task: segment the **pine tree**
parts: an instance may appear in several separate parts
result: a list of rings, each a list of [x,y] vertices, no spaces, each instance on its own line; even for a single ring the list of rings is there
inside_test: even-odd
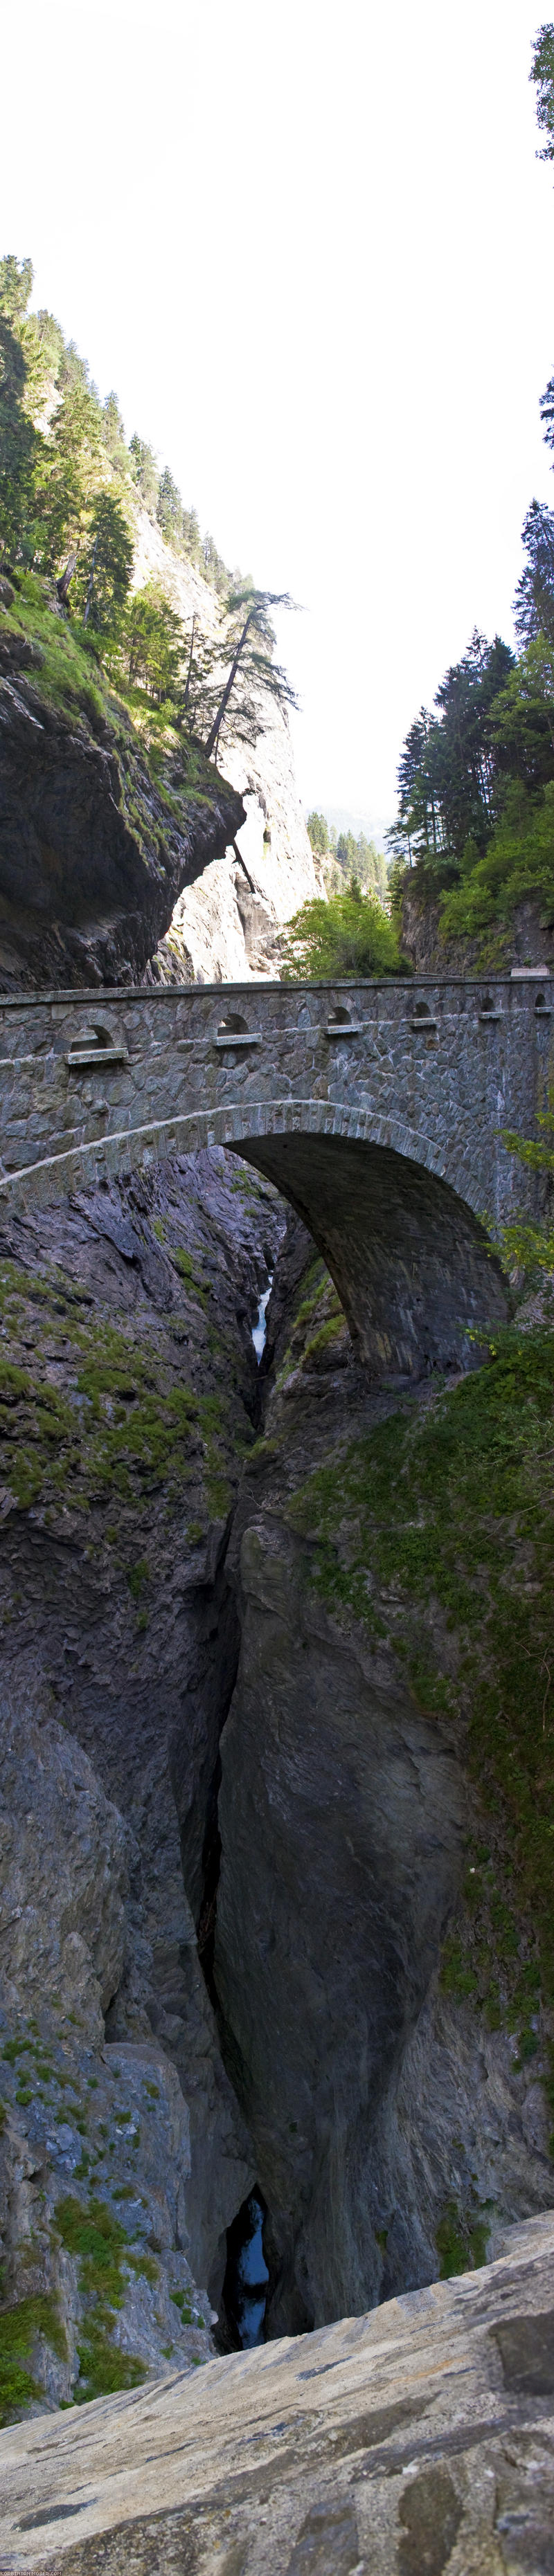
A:
[[[537,87],[536,111],[539,128],[547,137],[537,158],[554,161],[554,25],[550,21],[540,28],[534,41],[532,67],[530,77]]]
[[[517,585],[514,607],[514,620],[518,636],[525,645],[542,632],[551,643],[554,639],[554,513],[534,499],[527,513],[522,534],[528,560]]]
[[[75,584],[75,602],[82,607],[85,624],[98,634],[109,634],[116,624],[129,592],[133,561],[132,541],[120,503],[111,492],[102,492],[96,501],[92,513],[87,539],[80,553]]]

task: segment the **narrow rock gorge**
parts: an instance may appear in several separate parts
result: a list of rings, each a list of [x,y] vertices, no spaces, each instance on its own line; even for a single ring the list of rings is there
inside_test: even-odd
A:
[[[549,2205],[553,2191],[544,2087],[548,2018],[541,2014],[536,1922],[509,1885],[509,1841],[494,1814],[491,1749],[484,1724],[476,1779],[471,1686],[464,1652],[461,1529],[457,1618],[424,1588],[424,1529],[418,1567],[406,1568],[406,1533],[421,1514],[417,1457],[447,1429],[456,1471],[456,1389],[396,1392],[371,1385],[356,1362],[335,1291],[301,1226],[292,1220],[268,1315],[273,1344],[264,1435],[245,1467],[227,1562],[239,1605],[241,1648],[236,1688],[222,1739],[221,1842],[215,1969],[229,2067],[255,2144],[258,2180],[270,2213],[264,2239],[270,2268],[269,2332],[299,2332],[436,2278],[440,2264],[481,2258],[507,2221]],[[361,1523],[364,1480],[376,1477],[378,1510],[373,1550]],[[486,1439],[486,1384],[467,1379],[472,1398]],[[406,1446],[413,1442],[414,1481],[407,1483]],[[472,1688],[485,1687],[486,1652]],[[509,1531],[502,1577],[510,1582]],[[467,1431],[460,1415],[460,1461]]]
[[[477,1663],[467,1659],[466,1526],[458,1494],[477,1442],[485,1473],[494,1366],[404,1388],[371,1381],[355,1354],[336,1291],[302,1226],[266,1180],[232,1155],[213,1149],[3,1224],[0,1599],[2,1606],[2,2212],[7,2330],[4,2404],[7,2417],[193,2366],[241,2338],[225,2268],[257,2192],[262,2207],[267,2336],[303,2333],[493,2256],[507,2225],[551,2206],[552,2172],[548,2146],[548,1982],[528,1858],[510,1842],[509,1801],[499,1801],[487,1626],[497,1577],[474,1519],[472,1576],[479,1598]],[[453,1594],[429,1567],[428,1472],[441,1518],[441,1475],[450,1495]],[[540,1667],[545,1600],[528,1544],[525,1562]],[[503,1720],[511,1758],[531,1768],[507,1695]],[[264,1355],[258,1369],[251,1333],[271,1274]],[[514,1583],[511,1495],[500,1588]],[[475,1694],[482,1738],[475,1758]]]

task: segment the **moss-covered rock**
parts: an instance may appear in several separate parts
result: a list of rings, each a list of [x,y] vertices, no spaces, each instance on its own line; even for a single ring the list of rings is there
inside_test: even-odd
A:
[[[245,816],[240,797],[218,777],[199,747],[167,725],[135,690],[126,703],[114,693],[84,631],[63,615],[49,585],[32,574],[17,574],[12,606],[0,606],[0,987],[138,984],[169,924],[177,897],[232,842]]]

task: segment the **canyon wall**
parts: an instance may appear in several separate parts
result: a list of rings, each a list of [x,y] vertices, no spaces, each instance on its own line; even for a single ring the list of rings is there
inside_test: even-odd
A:
[[[454,1616],[424,1573],[424,1508],[417,1480],[427,1440],[453,1442],[454,1484],[467,1450],[487,1454],[487,1370],[441,1389],[371,1384],[352,1343],[337,1293],[309,1239],[266,1181],[216,1150],[3,1223],[0,1584],[3,1694],[2,2001],[3,2207],[9,2330],[23,2338],[10,2378],[12,2412],[127,2385],[142,2372],[196,2364],[233,2332],[223,2299],[227,2231],[255,2184],[264,2200],[269,2335],[310,2330],[493,2255],[505,2224],[548,2207],[553,2193],[545,2081],[549,2023],[535,1925],[521,1875],[514,1899],[504,1819],[494,1808],[490,1720],[476,1771],[458,1568]],[[258,1375],[250,1333],[261,1288],[275,1267],[266,1349]],[[540,1665],[546,1598],[530,1567],[534,1642]],[[364,1516],[375,1476],[378,1508],[372,1539]],[[468,1391],[478,1413],[466,1422],[451,1410]],[[513,1544],[508,1527],[502,1583],[512,1583]]]
[[[376,1393],[356,1363],[335,1291],[307,1238],[293,1225],[282,1270],[287,1288],[269,1321],[270,1391],[264,1438],[245,1467],[228,1560],[237,1588],[242,1639],[237,1684],[222,1740],[221,1847],[214,1977],[224,2024],[226,2061],[253,2138],[259,2186],[267,2204],[266,2251],[271,2271],[269,2333],[309,2328],[436,2277],[438,2251],[468,2262],[509,2220],[549,2205],[552,2195],[547,2103],[541,2080],[548,2068],[548,2012],[537,2020],[536,1926],[516,1893],[514,1923],[506,1901],[506,1849],[470,1760],[470,1694],[464,1668],[462,1605],[448,1617],[419,1572],[411,1611],[401,1567],[401,1542],[419,1507],[408,1481],[399,1524],[398,1569],[384,1574],[360,1535],[360,1481],[385,1452],[388,1496],[405,1475],[406,1423],[432,1444],[435,1396],[418,1394],[402,1407],[392,1391]],[[519,2006],[491,1949],[481,1995],[472,1946],[459,1960],[459,1926],[476,1896],[506,1911],[507,1961],[518,1960]],[[509,1529],[502,1580],[514,1580]],[[480,1765],[484,1784],[489,1750],[484,1726]]]
[[[54,586],[29,576],[0,584],[0,989],[139,983],[183,886],[221,855],[244,819],[242,800],[186,742],[157,757],[110,686],[98,660],[75,642],[69,622],[60,611]]]
[[[156,980],[194,982],[229,981],[279,975],[279,931],[306,900],[325,890],[321,869],[311,850],[296,780],[290,732],[285,711],[268,703],[263,710],[263,728],[252,746],[235,739],[231,722],[221,759],[225,777],[241,799],[245,818],[229,832],[226,853],[204,866],[201,887],[188,882],[176,901],[171,924],[158,946],[152,971]],[[166,544],[160,528],[140,506],[133,489],[132,502],[135,549],[133,581],[136,588],[152,578],[160,582],[188,632],[196,619],[196,632],[214,642],[221,614],[215,593],[192,562]]]
[[[225,1543],[244,1450],[254,1439],[260,1401],[251,1327],[284,1222],[272,1189],[217,1152],[163,1169],[149,1184],[114,1185],[3,1228],[0,1265],[3,1353],[0,1375],[1,1814],[0,2117],[8,2313],[32,2352],[21,2402],[60,2402],[78,2380],[82,2395],[126,2383],[124,2370],[165,2369],[177,2350],[192,2363],[210,2349],[210,2300],[219,2306],[229,2225],[255,2176],[251,2142],[224,2068],[201,1960],[206,1937],[205,1860],[219,1732],[232,1689],[238,1652],[236,1613],[224,1576]],[[112,2272],[90,2362],[78,2370],[100,2284],[79,2234],[79,2207]]]

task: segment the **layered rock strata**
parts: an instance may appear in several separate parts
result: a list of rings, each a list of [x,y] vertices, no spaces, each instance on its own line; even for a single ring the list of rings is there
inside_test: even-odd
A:
[[[354,1359],[338,1298],[307,1240],[293,1231],[287,1255],[289,1292],[268,1316],[273,1379],[264,1435],[245,1470],[228,1563],[235,1573],[242,1636],[237,1684],[223,1736],[219,1821],[222,1845],[214,1976],[224,2025],[226,2061],[253,2138],[258,2182],[269,2209],[264,2241],[271,2274],[268,2332],[299,2331],[434,2278],[439,2245],[447,2262],[495,2239],[497,2227],[552,2201],[544,2047],[531,2025],[521,2052],[514,2019],[470,2004],[472,1959],[443,1983],[440,1966],[472,1852],[488,1861],[488,1885],[502,1918],[502,1858],[468,1769],[468,1702],[456,1625],[428,1595],[416,1602],[415,1644],[393,1574],[385,1585],[369,1553],[359,1560],[357,1616],[349,1605],[348,1570],[360,1540],[349,1444],[376,1441],[398,1402],[393,1391],[372,1393]],[[535,1979],[533,1925],[514,1929],[506,1912],[508,1947],[519,1953],[523,1982]],[[324,1537],[317,1517],[319,1489],[325,1496]],[[417,1412],[436,1398],[411,1398]],[[433,1697],[432,1664],[443,1677]]]
[[[99,665],[75,646],[70,629],[39,582],[10,591],[10,603],[0,604],[0,988],[139,983],[184,886],[222,855],[245,818],[241,798],[188,743],[154,760],[120,701],[109,690]]]
[[[554,2225],[551,2215],[506,2232],[492,2267],[386,2304],[373,2317],[345,2320],[311,2336],[217,2362],[194,2379],[176,2370],[162,2388],[99,2403],[80,2419],[78,2448],[71,2418],[14,2427],[0,2438],[1,2491],[0,2542],[6,2565],[62,2565],[68,2576],[125,2576],[131,2562],[137,2576],[211,2576],[216,2567],[232,2576],[390,2576],[500,2576],[547,2575],[553,2561]]]
[[[132,2314],[132,2352],[151,2366],[172,2343],[172,2288],[160,2289],[159,2251],[179,2254],[178,2281],[207,2281],[216,2308],[226,2262],[226,2229],[255,2178],[251,2144],[224,2069],[197,1942],[207,1939],[205,1871],[219,1733],[237,1669],[236,1615],[224,1578],[225,1547],[244,1450],[254,1438],[260,1397],[250,1326],[282,1231],[283,1213],[272,1189],[217,1152],[159,1170],[149,1182],[109,1187],[3,1230],[1,1272],[3,1362],[0,1369],[3,1824],[0,1882],[5,2057],[0,2059],[0,2093],[6,2105],[8,2241],[20,2244],[10,2216],[19,2166],[30,2182],[28,2236],[45,2193],[41,2246],[58,2197],[107,2198],[113,2219],[126,2218],[126,2199],[153,2252],[151,2314]],[[48,2268],[39,2297],[61,2299],[61,2335],[76,2373],[62,2265],[52,2285]],[[67,2393],[65,2374],[48,2377],[40,2335],[31,2375],[58,2396]],[[25,2257],[9,2282],[10,2304],[35,2296]],[[148,2273],[138,2271],[135,2302],[149,2303]],[[48,2071],[37,2083],[37,2051]]]

